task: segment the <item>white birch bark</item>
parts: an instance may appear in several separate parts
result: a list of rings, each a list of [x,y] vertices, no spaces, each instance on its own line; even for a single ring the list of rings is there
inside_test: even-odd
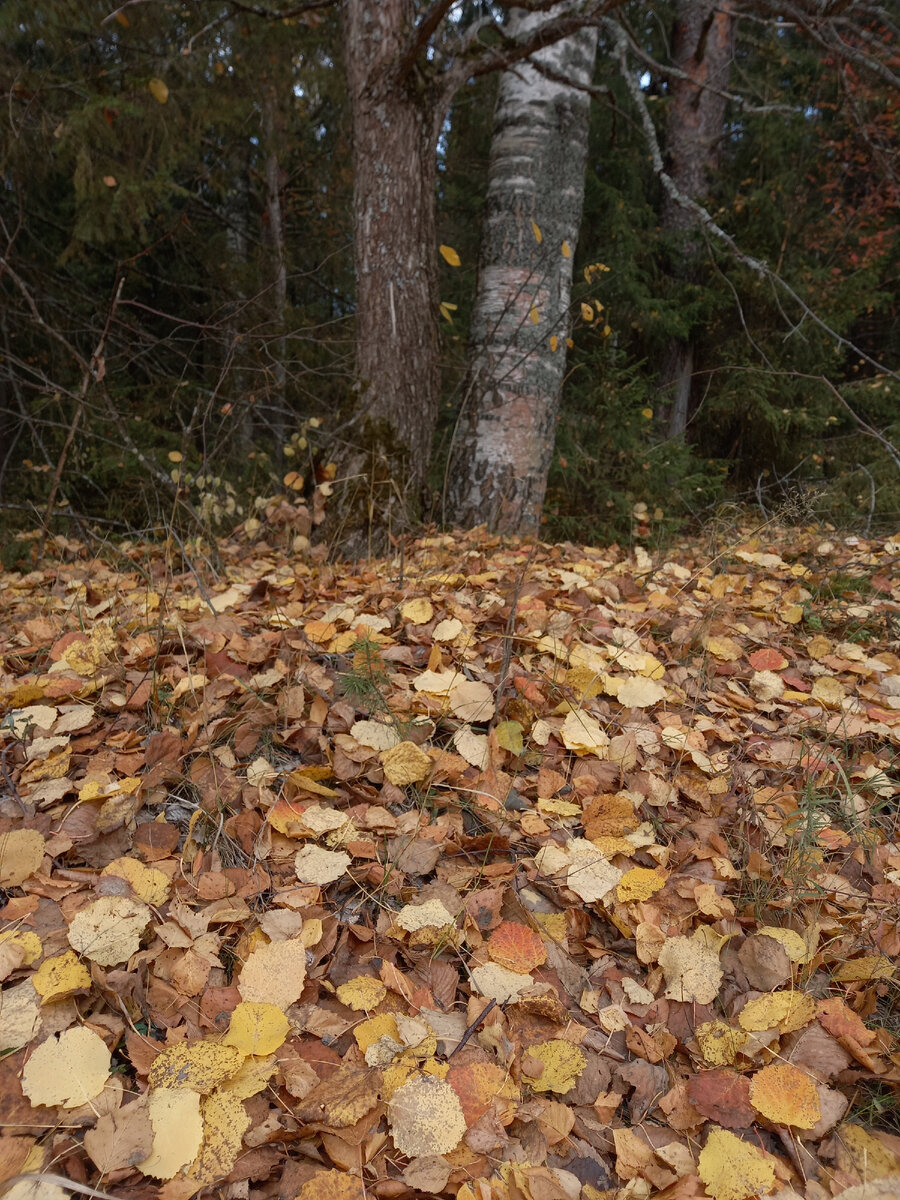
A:
[[[552,454],[565,363],[574,254],[582,215],[590,97],[582,88],[591,85],[597,44],[597,29],[587,28],[538,52],[503,72],[495,111],[487,202],[473,321],[469,371],[462,412],[449,468],[447,517],[465,526],[484,522],[498,530],[521,533],[538,529]],[[512,9],[506,31],[520,41],[542,24],[579,6],[568,0],[546,14]]]

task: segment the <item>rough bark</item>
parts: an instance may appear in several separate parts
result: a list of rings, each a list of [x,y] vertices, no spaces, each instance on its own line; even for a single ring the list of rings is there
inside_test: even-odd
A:
[[[426,475],[439,403],[438,301],[434,196],[437,129],[436,110],[417,71],[400,74],[401,56],[414,19],[408,0],[343,0],[344,55],[353,125],[354,210],[356,286],[356,370],[359,417],[350,436],[356,451],[344,465],[343,475],[357,475],[357,487],[347,486],[342,512],[346,553],[363,552],[372,544],[352,539],[354,528],[394,504],[401,508],[400,521],[415,511]]]
[[[573,260],[582,215],[590,96],[572,85],[590,86],[597,44],[596,29],[587,28],[532,55],[531,59],[506,70],[501,78],[494,119],[486,213],[473,318],[470,363],[460,422],[453,448],[448,487],[448,518],[465,526],[483,522],[501,531],[524,533],[538,529],[553,450],[558,407],[565,368]],[[562,3],[547,14],[512,10],[508,25],[510,36],[522,41],[535,27],[568,11],[572,4]]]
[[[734,12],[732,0],[678,0],[673,41],[673,65],[688,77],[671,81],[666,130],[668,172],[680,193],[697,201],[707,195],[710,171],[715,168],[722,131],[733,50]],[[663,399],[658,415],[658,427],[666,437],[683,437],[689,416],[695,350],[693,339],[672,338],[664,353],[660,377]],[[677,278],[689,282],[698,280],[703,249],[694,216],[665,191],[660,212],[660,228],[666,233],[681,238],[681,257],[672,270]]]

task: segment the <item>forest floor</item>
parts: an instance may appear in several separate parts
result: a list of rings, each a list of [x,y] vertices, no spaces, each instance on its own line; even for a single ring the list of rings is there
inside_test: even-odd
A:
[[[73,1193],[184,1200],[202,1191],[227,1200],[391,1200],[440,1195],[462,1200],[669,1200],[900,1195],[900,837],[897,832],[900,785],[900,542],[767,527],[719,544],[681,544],[665,553],[517,544],[484,535],[421,537],[397,560],[344,568],[304,562],[273,543],[223,540],[215,568],[137,543],[97,555],[63,538],[35,570],[0,575],[0,981],[0,1187],[16,1200],[59,1200]]]

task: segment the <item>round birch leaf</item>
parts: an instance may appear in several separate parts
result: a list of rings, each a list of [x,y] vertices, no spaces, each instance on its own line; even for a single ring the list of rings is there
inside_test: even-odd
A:
[[[243,1000],[275,1004],[284,1010],[297,1001],[302,993],[306,975],[306,945],[295,938],[259,947],[248,956],[238,979],[238,988]]]
[[[149,1114],[154,1136],[151,1154],[136,1166],[142,1173],[161,1180],[169,1180],[196,1158],[203,1140],[203,1125],[200,1109],[201,1099],[199,1093],[186,1089],[155,1088],[149,1093]]]
[[[713,1127],[698,1160],[698,1173],[709,1195],[716,1200],[745,1200],[749,1197],[765,1195],[773,1189],[775,1182],[774,1166],[754,1145],[743,1141],[734,1134],[719,1127]]]
[[[19,886],[40,868],[43,860],[45,841],[41,833],[33,829],[18,829],[0,835],[0,887],[6,888]]]

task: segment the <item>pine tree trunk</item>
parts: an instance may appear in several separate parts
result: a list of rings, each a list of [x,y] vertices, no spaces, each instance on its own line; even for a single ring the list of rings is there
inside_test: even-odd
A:
[[[734,12],[731,0],[677,0],[672,63],[689,77],[671,81],[666,130],[668,171],[680,192],[691,199],[700,200],[707,194],[710,171],[715,167],[723,128],[726,100],[733,50]],[[666,437],[683,437],[689,417],[694,355],[693,339],[672,338],[664,354],[660,382],[664,401],[658,409],[657,426]],[[675,277],[689,282],[699,280],[703,248],[693,215],[664,191],[660,215],[661,231],[681,238],[680,257],[673,270]]]
[[[438,302],[434,202],[437,130],[434,109],[424,95],[418,94],[416,72],[399,81],[397,71],[405,39],[412,27],[407,0],[343,0],[344,54],[353,125],[354,207],[356,286],[356,372],[359,416],[349,437],[356,451],[342,464],[341,476],[357,476],[356,482],[344,484],[341,544],[346,553],[362,553],[374,546],[367,534],[361,542],[355,531],[381,519],[392,504],[399,526],[416,511],[427,470],[439,404]]]
[[[523,533],[538,529],[554,445],[556,421],[565,366],[565,340],[568,334],[573,260],[582,215],[590,96],[572,85],[591,85],[597,41],[596,29],[587,29],[533,54],[532,60],[507,69],[501,78],[495,111],[486,213],[473,318],[469,373],[449,473],[447,518],[466,526],[483,522],[501,531]],[[521,41],[528,31],[569,9],[570,3],[558,4],[549,14],[513,9],[506,29]]]

